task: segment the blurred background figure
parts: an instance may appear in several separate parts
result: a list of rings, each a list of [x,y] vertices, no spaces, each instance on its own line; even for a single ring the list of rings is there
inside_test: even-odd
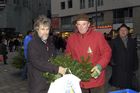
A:
[[[9,51],[12,52],[13,52],[14,44],[14,42],[12,38],[11,38],[8,43],[9,43],[8,46],[9,44],[8,48],[9,46]]]
[[[112,68],[112,74],[111,78],[109,82],[113,87],[113,90],[121,89],[125,89],[127,88],[136,90],[138,86],[137,83],[139,82],[134,82],[134,77],[136,80],[136,73],[135,73],[138,69],[138,61],[137,50],[136,46],[137,48],[136,41],[132,38],[128,36],[128,35],[130,28],[124,24],[122,24],[118,29],[119,34],[118,35],[115,39],[113,39],[111,43],[112,51],[112,60],[111,64]]]
[[[15,45],[14,51],[18,51],[19,49],[20,43],[18,39],[19,38],[15,38],[14,43],[14,47]]]
[[[7,56],[8,52],[7,49],[7,45],[5,43],[5,39],[1,39],[3,40],[0,40],[0,54],[4,56],[3,57],[4,61],[3,60],[4,64],[7,64]]]

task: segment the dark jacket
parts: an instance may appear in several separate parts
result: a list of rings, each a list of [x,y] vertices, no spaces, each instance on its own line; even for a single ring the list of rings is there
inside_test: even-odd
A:
[[[4,43],[0,43],[0,54],[6,56],[8,53],[6,45]]]
[[[29,93],[47,93],[48,89],[49,85],[48,87],[47,80],[42,77],[42,73],[45,72],[57,73],[58,71],[58,66],[56,66],[50,63],[49,61],[50,57],[51,57],[55,54],[55,50],[50,38],[48,38],[47,43],[46,45],[44,42],[37,36],[39,35],[35,35],[33,39],[31,41],[28,46],[28,57],[27,57],[29,61],[28,66],[28,72],[29,88]]]
[[[111,44],[112,48],[112,57],[113,61],[112,66],[112,75],[110,80],[110,84],[117,87],[124,88],[131,88],[132,83],[132,79],[134,75],[133,71],[134,73],[137,69],[138,71],[138,58],[137,54],[136,41],[133,39],[128,37],[127,46],[126,48],[121,38],[119,37],[115,38],[117,39],[112,40]]]

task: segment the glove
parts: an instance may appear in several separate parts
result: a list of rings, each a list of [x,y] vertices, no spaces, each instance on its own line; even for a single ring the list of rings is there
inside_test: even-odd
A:
[[[91,76],[96,79],[100,76],[102,68],[101,65],[98,64],[92,68],[91,71]]]
[[[66,73],[67,68],[61,67],[60,65],[58,72],[59,73],[63,75]]]

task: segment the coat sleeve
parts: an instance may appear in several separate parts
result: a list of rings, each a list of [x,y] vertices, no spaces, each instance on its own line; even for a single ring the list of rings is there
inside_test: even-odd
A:
[[[115,66],[116,64],[114,60],[115,56],[115,48],[114,44],[115,46],[114,41],[115,43],[114,39],[112,39],[110,45],[112,50],[112,54],[111,58],[110,63],[111,66]]]
[[[102,70],[103,69],[107,66],[110,61],[111,55],[111,49],[109,45],[102,34],[99,34],[98,38],[99,42],[99,48],[101,56],[99,61],[96,63],[99,64],[102,66]]]
[[[134,45],[133,43],[134,47],[134,56],[133,54],[134,58],[134,71],[137,71],[139,68],[139,63],[137,50],[137,44],[135,40],[134,41]]]
[[[58,73],[58,69],[59,67],[55,65],[53,65],[50,61],[49,63],[49,58],[46,54],[46,56],[42,55],[44,53],[41,53],[40,48],[38,46],[31,43],[29,43],[28,50],[28,58],[31,65],[36,69],[42,72],[43,72]]]

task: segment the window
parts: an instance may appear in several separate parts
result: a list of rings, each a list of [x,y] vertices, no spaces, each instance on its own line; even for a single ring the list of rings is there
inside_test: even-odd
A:
[[[125,10],[124,8],[124,17],[132,17],[133,15],[132,10],[134,9],[130,8],[126,8]]]
[[[13,0],[14,5],[15,4],[19,4],[19,0]]]
[[[65,2],[61,2],[61,9],[65,9]]]
[[[95,0],[97,1],[97,5],[100,6],[100,0]]]
[[[24,7],[28,7],[28,0],[23,0],[23,5]]]
[[[68,8],[72,8],[72,0],[68,0]]]
[[[70,16],[66,16],[68,17],[62,17],[61,20],[61,28],[64,30],[68,31],[72,31],[73,27],[72,26],[72,17]]]
[[[97,27],[99,25],[103,25],[104,19],[104,13],[102,12],[98,12],[96,17],[96,14],[93,14],[92,18],[91,16],[91,22],[94,23],[95,22],[96,23],[97,21]]]
[[[0,10],[1,11],[5,8],[6,4],[5,6],[6,3],[6,0],[0,0],[0,5],[1,3]]]
[[[5,1],[6,4],[7,2],[7,0],[3,0]]]
[[[99,6],[103,6],[103,0],[97,0],[97,5]]]
[[[94,7],[94,0],[88,0],[88,6],[89,8]]]
[[[63,25],[67,25],[71,24],[71,17],[62,17],[61,20],[61,24]]]
[[[113,11],[114,17],[115,18],[119,18],[130,17],[134,16],[132,15],[133,13],[132,8],[125,8],[123,9],[118,9]]]
[[[51,10],[47,10],[47,17],[50,18],[51,18]]]
[[[97,25],[103,25],[104,19],[104,14],[103,13],[99,13],[102,15],[98,16],[97,17]]]
[[[122,9],[117,9],[113,11],[113,15],[114,21],[112,22],[117,23],[130,22],[132,22],[133,12],[133,8],[124,8]]]
[[[13,0],[13,3],[16,4],[16,0]]]
[[[103,0],[101,0],[100,4],[101,2],[101,6],[103,6]]]
[[[85,7],[85,0],[80,0],[80,9],[84,9]]]
[[[41,7],[41,3],[39,2],[38,6]]]
[[[0,4],[5,4],[5,0],[0,0]]]

